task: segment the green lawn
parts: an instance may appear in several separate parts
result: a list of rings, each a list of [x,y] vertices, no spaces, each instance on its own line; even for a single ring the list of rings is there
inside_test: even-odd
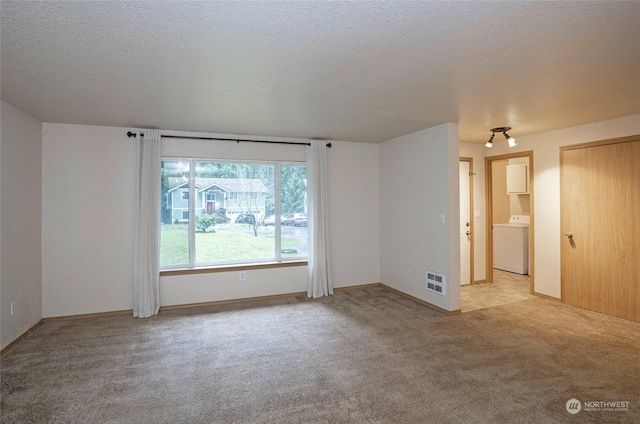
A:
[[[267,259],[275,257],[275,239],[271,236],[254,236],[233,231],[231,226],[235,224],[228,224],[228,229],[221,229],[214,232],[196,233],[196,262],[215,262],[248,259]],[[163,225],[161,231],[161,243],[160,262],[161,266],[187,264],[189,263],[188,245],[188,233],[186,224],[174,224],[172,225]],[[296,241],[282,239],[282,249],[295,248]],[[289,254],[282,257],[296,256]]]

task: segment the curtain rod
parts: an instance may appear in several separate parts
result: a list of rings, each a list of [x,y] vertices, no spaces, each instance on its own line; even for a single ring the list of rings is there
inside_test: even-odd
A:
[[[274,144],[303,145],[310,146],[312,143],[298,142],[274,141],[243,139],[221,138],[212,137],[190,136],[168,135],[161,135],[162,138],[178,138],[183,139],[206,140],[230,141],[234,141],[238,143],[242,142],[265,143]],[[136,138],[137,134],[128,130],[127,136]],[[327,143],[325,147],[331,148],[331,143]],[[142,133],[140,137],[144,136]]]

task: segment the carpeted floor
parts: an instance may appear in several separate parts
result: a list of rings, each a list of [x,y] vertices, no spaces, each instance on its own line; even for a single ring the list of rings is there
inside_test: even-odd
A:
[[[329,298],[310,300],[303,297],[221,306],[171,310],[146,320],[123,316],[45,323],[2,357],[1,423],[472,423],[640,423],[640,324],[570,307],[557,302],[536,298],[452,316],[442,315],[379,286],[340,292]],[[591,402],[629,402],[627,410],[587,410]],[[582,410],[575,415],[567,413],[566,402],[574,397],[582,402]]]

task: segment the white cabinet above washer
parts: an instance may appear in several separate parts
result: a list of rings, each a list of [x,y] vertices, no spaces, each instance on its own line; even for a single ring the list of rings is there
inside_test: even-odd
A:
[[[507,165],[506,168],[507,194],[528,194],[528,166],[524,164]]]

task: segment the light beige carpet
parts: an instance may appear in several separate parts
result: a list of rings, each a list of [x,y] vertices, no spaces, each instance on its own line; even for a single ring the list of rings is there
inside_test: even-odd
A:
[[[173,310],[145,320],[125,316],[45,323],[4,355],[1,364],[2,391],[0,422],[5,423],[461,423],[640,423],[640,325],[538,298],[452,316],[443,315],[379,287],[346,291],[317,301],[301,297],[236,305]],[[567,412],[565,403],[574,397],[582,402],[619,401],[630,402],[628,410]]]

